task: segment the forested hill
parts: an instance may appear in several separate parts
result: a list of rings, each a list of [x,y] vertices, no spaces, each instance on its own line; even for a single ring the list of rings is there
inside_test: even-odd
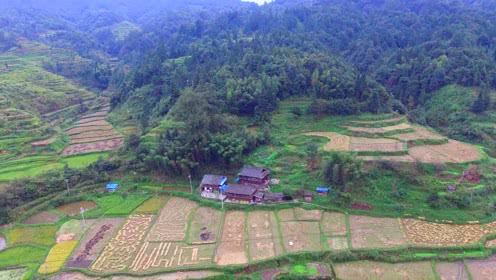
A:
[[[205,161],[205,153],[213,153],[220,158],[227,158],[222,153],[238,154],[268,140],[270,113],[277,109],[279,101],[294,96],[312,97],[313,103],[308,109],[309,114],[353,114],[365,112],[380,113],[395,111],[409,116],[410,120],[439,128],[451,136],[459,139],[479,142],[496,137],[493,127],[481,128],[473,124],[478,120],[492,118],[491,92],[496,86],[496,13],[494,1],[401,0],[377,1],[353,0],[278,0],[262,6],[234,0],[147,1],[91,1],[22,1],[22,8],[11,9],[12,4],[0,2],[5,11],[0,17],[0,51],[9,49],[19,36],[58,48],[68,49],[94,62],[92,70],[79,73],[67,72],[66,62],[51,61],[46,63],[46,68],[61,75],[75,77],[91,86],[111,91],[113,111],[127,115],[138,124],[140,133],[144,135],[165,123],[165,130],[147,158],[161,157],[166,161],[181,161],[187,158],[187,165],[194,166]],[[250,124],[262,126],[267,133],[250,139],[244,129],[239,130],[239,117]],[[455,103],[450,107],[442,107],[438,101],[444,98]],[[463,89],[454,93],[448,90],[457,86]],[[240,143],[225,147],[240,139]]]

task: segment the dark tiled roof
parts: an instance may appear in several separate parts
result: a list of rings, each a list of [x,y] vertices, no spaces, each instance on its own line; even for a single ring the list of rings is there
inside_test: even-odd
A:
[[[257,190],[256,188],[250,185],[240,185],[235,184],[231,185],[228,185],[224,193],[227,194],[246,195],[254,195]]]
[[[267,200],[278,199],[282,199],[284,196],[284,194],[282,193],[266,193],[265,195],[265,199]]]
[[[208,185],[220,185],[224,184],[227,179],[225,176],[215,175],[204,175],[204,176],[201,182],[201,185],[207,184]]]
[[[262,192],[257,191],[254,196],[255,197],[259,199],[263,199],[264,197],[264,193]]]
[[[252,166],[245,166],[241,172],[240,171],[239,176],[243,176],[248,177],[263,179],[264,178],[270,174],[270,171],[267,170],[263,168]]]

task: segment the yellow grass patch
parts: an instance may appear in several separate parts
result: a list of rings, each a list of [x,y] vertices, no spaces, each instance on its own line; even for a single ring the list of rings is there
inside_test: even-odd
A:
[[[59,243],[52,247],[44,263],[39,267],[38,273],[46,275],[46,274],[50,274],[58,272],[62,268],[72,252],[78,244],[78,241],[68,241]]]
[[[331,132],[312,132],[310,133],[305,133],[304,135],[308,136],[312,136],[323,137],[328,138],[330,141],[324,148],[325,151],[350,151],[351,143],[351,137],[346,135],[342,135],[337,133]]]
[[[404,130],[412,128],[411,124],[406,123],[402,123],[397,125],[392,126],[380,127],[354,127],[346,126],[347,129],[353,132],[362,132],[375,134],[378,133],[382,133],[399,130]]]

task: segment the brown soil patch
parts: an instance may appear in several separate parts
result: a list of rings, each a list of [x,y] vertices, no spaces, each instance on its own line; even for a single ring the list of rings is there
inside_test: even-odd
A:
[[[78,120],[78,124],[85,124],[97,121],[102,121],[104,120],[104,116],[95,116],[97,117],[84,118],[79,121]]]
[[[265,270],[261,272],[262,278],[265,280],[271,280],[280,273],[280,269],[268,269],[270,270]]]
[[[323,211],[319,210],[306,210],[301,208],[298,208],[294,209],[297,221],[319,221],[322,219]]]
[[[96,259],[101,250],[105,247],[114,234],[118,229],[123,220],[122,218],[105,218],[94,223],[86,233],[78,246],[66,264],[67,267],[86,268],[90,266],[92,262]]]
[[[450,263],[446,262],[436,263],[437,269],[437,271],[439,275],[441,280],[469,280],[465,267],[463,263],[464,262],[456,262]]]
[[[77,272],[62,272],[49,279],[54,280],[102,280],[103,278],[98,277],[94,277],[86,276],[85,274]]]
[[[386,248],[402,246],[407,244],[407,241],[403,232],[399,219],[389,218],[378,218],[363,216],[355,216],[353,215],[349,217],[350,221],[351,234],[352,248]]]
[[[157,272],[166,269],[171,269],[185,267],[193,267],[204,266],[212,263],[214,251],[214,245],[210,244],[202,245],[190,245],[180,242],[145,242],[139,251],[136,257],[130,267],[131,271],[136,272]]]
[[[110,125],[106,125],[104,126],[88,126],[78,127],[72,128],[66,131],[65,133],[70,136],[88,132],[102,131],[106,131],[113,130],[113,127]]]
[[[56,137],[52,137],[50,138],[45,140],[33,142],[32,145],[34,147],[44,147],[49,145],[55,142],[56,141]]]
[[[83,116],[81,119],[85,119],[97,117],[105,117],[108,113],[108,111],[98,111],[100,112],[96,112],[88,115]]]
[[[245,223],[245,217],[244,212],[235,211],[237,212],[228,212],[226,215],[221,240],[217,249],[217,253],[215,258],[218,265],[246,264],[248,261],[245,251],[246,246]]]
[[[322,250],[320,231],[319,224],[316,222],[300,222],[290,221],[288,222],[282,222],[281,227],[283,235],[284,244],[287,252],[312,251],[314,252]]]
[[[417,146],[410,148],[409,153],[412,157],[419,161],[423,163],[443,163],[447,162],[452,163],[462,163],[467,162],[476,161],[482,158],[480,151],[474,146],[453,140],[449,140],[449,143],[440,145]]]
[[[207,207],[201,207],[196,210],[192,222],[191,220],[189,241],[193,243],[215,242],[219,233],[222,216],[221,212],[215,209]]]
[[[196,203],[184,198],[173,197],[167,201],[158,218],[147,237],[147,241],[153,242],[174,241],[183,241],[185,238],[189,215],[198,205]]]
[[[430,262],[422,262],[402,263],[394,264],[365,261],[359,261],[357,262],[352,262],[336,264],[333,266],[337,277],[337,279],[392,279],[415,280],[435,280],[436,278]]]
[[[97,204],[92,201],[79,201],[81,202],[76,202],[63,205],[56,208],[57,211],[65,215],[70,216],[75,216],[80,214],[80,209],[82,208],[86,210],[84,211],[90,210],[96,208]]]
[[[49,211],[44,211],[42,212],[37,214],[26,219],[21,223],[26,224],[51,224],[56,223],[60,220],[60,216],[57,214],[53,212]]]
[[[415,132],[409,133],[398,134],[393,136],[395,138],[402,141],[410,141],[427,139],[440,140],[444,139],[444,137],[431,131],[424,127],[418,126],[414,126]]]
[[[122,139],[121,136],[117,135],[111,135],[109,136],[96,137],[80,138],[71,140],[71,143],[74,145],[79,144],[90,143],[94,143],[116,139]]]
[[[106,126],[110,124],[107,121],[103,120],[95,120],[97,121],[93,121],[81,123],[77,126],[79,127],[96,126]]]
[[[130,265],[142,242],[154,219],[154,215],[131,215],[129,218],[121,229],[105,248],[102,253],[91,267],[92,270],[99,272],[112,272],[125,271]]]
[[[492,248],[496,248],[496,239],[492,240],[487,241],[485,245],[487,246],[485,247]]]
[[[440,224],[412,219],[402,219],[405,232],[412,244],[418,245],[439,246],[454,245],[473,244],[479,242],[480,240],[486,233],[481,227],[482,226],[476,224],[472,225],[462,225]]]
[[[278,216],[280,221],[284,222],[287,221],[295,221],[296,219],[296,217],[295,212],[293,208],[291,208],[287,209],[279,210],[277,213]]]
[[[327,236],[343,236],[347,234],[346,221],[346,215],[341,213],[333,212],[325,212],[323,216],[322,225],[323,233]]]
[[[356,137],[352,137],[351,144],[351,150],[355,152],[366,152],[370,151],[389,152],[395,152],[404,151],[405,149],[404,143],[397,140],[384,138],[370,138]]]
[[[77,140],[92,139],[96,138],[113,137],[119,136],[111,130],[100,130],[96,131],[93,131],[83,132],[79,134],[75,135],[74,134],[71,138],[73,143]]]
[[[274,212],[270,211],[257,211],[248,213],[248,235],[250,255],[252,261],[257,261],[272,258],[283,254],[280,237],[279,236],[278,227]]]
[[[382,133],[399,130],[404,130],[412,128],[413,127],[409,124],[405,123],[402,123],[397,125],[384,127],[354,127],[346,126],[347,129],[353,132],[362,132],[369,133],[373,134]]]
[[[304,135],[309,136],[315,136],[328,138],[330,141],[324,148],[325,151],[350,151],[351,143],[351,138],[352,137],[332,132],[313,132],[309,133],[305,133]]]
[[[414,163],[418,161],[411,156],[409,155],[403,155],[401,156],[359,156],[358,159],[365,161],[386,161],[397,162]]]
[[[496,256],[494,256],[490,259],[486,260],[467,260],[467,266],[474,280],[496,280]]]
[[[70,155],[87,153],[111,151],[117,149],[123,145],[125,139],[119,138],[121,139],[115,139],[92,143],[79,144],[71,145],[65,149],[62,153],[62,155]]]

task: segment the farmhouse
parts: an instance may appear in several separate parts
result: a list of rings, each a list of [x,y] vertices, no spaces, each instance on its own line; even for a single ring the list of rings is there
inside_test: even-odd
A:
[[[254,201],[255,199],[255,195],[257,191],[256,187],[251,185],[229,184],[225,189],[223,192],[226,196],[228,200],[244,202],[248,202],[249,203]]]
[[[238,175],[238,183],[242,185],[243,184],[247,184],[255,186],[258,190],[263,190],[268,188],[270,181],[269,177],[270,171],[266,169],[258,167],[252,166],[245,166],[242,171]]]
[[[204,176],[201,182],[200,187],[201,192],[216,192],[225,184],[227,180],[227,176],[213,175],[204,175]]]
[[[266,193],[264,196],[264,201],[268,203],[274,203],[283,202],[284,200],[284,194],[282,193]]]

